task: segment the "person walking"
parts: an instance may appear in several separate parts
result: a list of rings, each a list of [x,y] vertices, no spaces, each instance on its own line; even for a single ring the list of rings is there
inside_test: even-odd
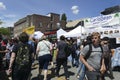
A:
[[[112,71],[112,67],[111,62],[112,64],[111,60],[112,56],[111,48],[112,49],[110,44],[109,39],[108,37],[103,37],[101,41],[101,44],[103,48],[103,56],[106,69],[105,73],[103,74],[101,75],[103,75],[102,78],[104,80],[106,79],[104,79],[105,75],[104,77],[104,74],[109,74],[108,75],[110,79],[114,79],[113,72]]]
[[[9,69],[8,68],[9,73],[12,73],[12,80],[28,80],[30,75],[32,62],[32,58],[33,50],[32,52],[33,48],[32,50],[32,45],[28,44],[29,37],[27,33],[24,32],[20,34],[19,39],[20,42],[16,45],[14,45],[11,56],[10,60]]]
[[[94,32],[91,34],[92,42],[91,44],[90,44],[92,49],[90,53],[88,53],[90,48],[90,46],[88,45],[87,45],[82,49],[80,57],[81,62],[85,65],[86,69],[85,73],[88,79],[89,80],[100,80],[101,79],[101,75],[100,71],[102,71],[104,74],[105,70],[104,68],[105,64],[103,63],[102,56],[102,50],[100,44],[100,39],[101,41],[100,36],[101,35],[97,32]],[[90,54],[89,57],[86,55]],[[87,61],[86,59],[87,56]]]
[[[43,35],[40,41],[40,43],[39,41],[37,47],[36,52],[38,56],[39,66],[39,74],[40,76],[43,69],[44,71],[44,79],[42,80],[47,80],[47,76],[48,66],[50,61],[52,57],[51,56],[52,44],[48,41],[46,36],[44,35]]]
[[[4,68],[3,61],[4,56],[2,55],[6,55],[4,54],[8,51],[4,50],[3,52],[2,48],[2,44],[1,43],[2,39],[2,35],[0,33],[0,79],[3,80],[9,80],[9,79]]]
[[[65,48],[67,45],[66,41],[65,43],[65,38],[62,34],[62,36],[60,36],[60,40],[57,45],[57,49],[56,60],[56,73],[57,77],[59,77],[59,73],[61,65],[63,65],[65,76],[66,80],[69,80],[68,70],[67,63],[67,58],[66,54],[68,53],[65,53]]]
[[[7,53],[5,54],[6,62],[6,69],[10,68],[9,67],[10,60],[11,54],[14,44],[13,43],[13,39],[8,39],[8,42],[6,47]]]

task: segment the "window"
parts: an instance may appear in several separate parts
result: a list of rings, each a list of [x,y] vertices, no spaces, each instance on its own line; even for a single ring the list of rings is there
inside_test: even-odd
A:
[[[42,23],[40,21],[39,26],[40,27],[42,27]]]
[[[47,24],[47,28],[50,28],[50,26],[51,25]]]
[[[51,22],[50,27],[51,30],[53,26],[53,25]]]
[[[54,17],[55,16],[51,15],[51,21],[54,21]]]

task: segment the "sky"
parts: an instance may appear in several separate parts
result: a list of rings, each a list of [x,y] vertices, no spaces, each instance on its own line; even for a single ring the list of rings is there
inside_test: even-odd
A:
[[[85,18],[89,18],[99,16],[101,15],[100,12],[105,10],[105,8],[114,7],[112,6],[120,5],[120,0],[0,0],[0,20],[4,22],[2,23],[4,24],[0,25],[0,27],[8,27],[13,26],[15,22],[16,22],[20,19],[27,16],[28,15],[37,14],[44,15],[48,15],[46,14],[53,12],[51,13],[56,13],[61,15],[61,14],[65,13],[67,18],[67,20],[75,20]]]

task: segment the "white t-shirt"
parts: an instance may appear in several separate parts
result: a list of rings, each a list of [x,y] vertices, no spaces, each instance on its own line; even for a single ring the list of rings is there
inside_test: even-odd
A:
[[[50,54],[51,45],[52,45],[49,41],[45,40],[43,40],[39,42],[37,46],[39,49],[38,57],[41,56],[48,54]]]

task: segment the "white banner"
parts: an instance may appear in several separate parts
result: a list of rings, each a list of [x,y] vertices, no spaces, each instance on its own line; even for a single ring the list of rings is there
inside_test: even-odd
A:
[[[88,18],[84,20],[84,26],[87,28],[94,27],[105,26],[109,26],[113,25],[120,24],[120,13],[114,13],[116,14],[104,15],[100,16],[91,18]]]

